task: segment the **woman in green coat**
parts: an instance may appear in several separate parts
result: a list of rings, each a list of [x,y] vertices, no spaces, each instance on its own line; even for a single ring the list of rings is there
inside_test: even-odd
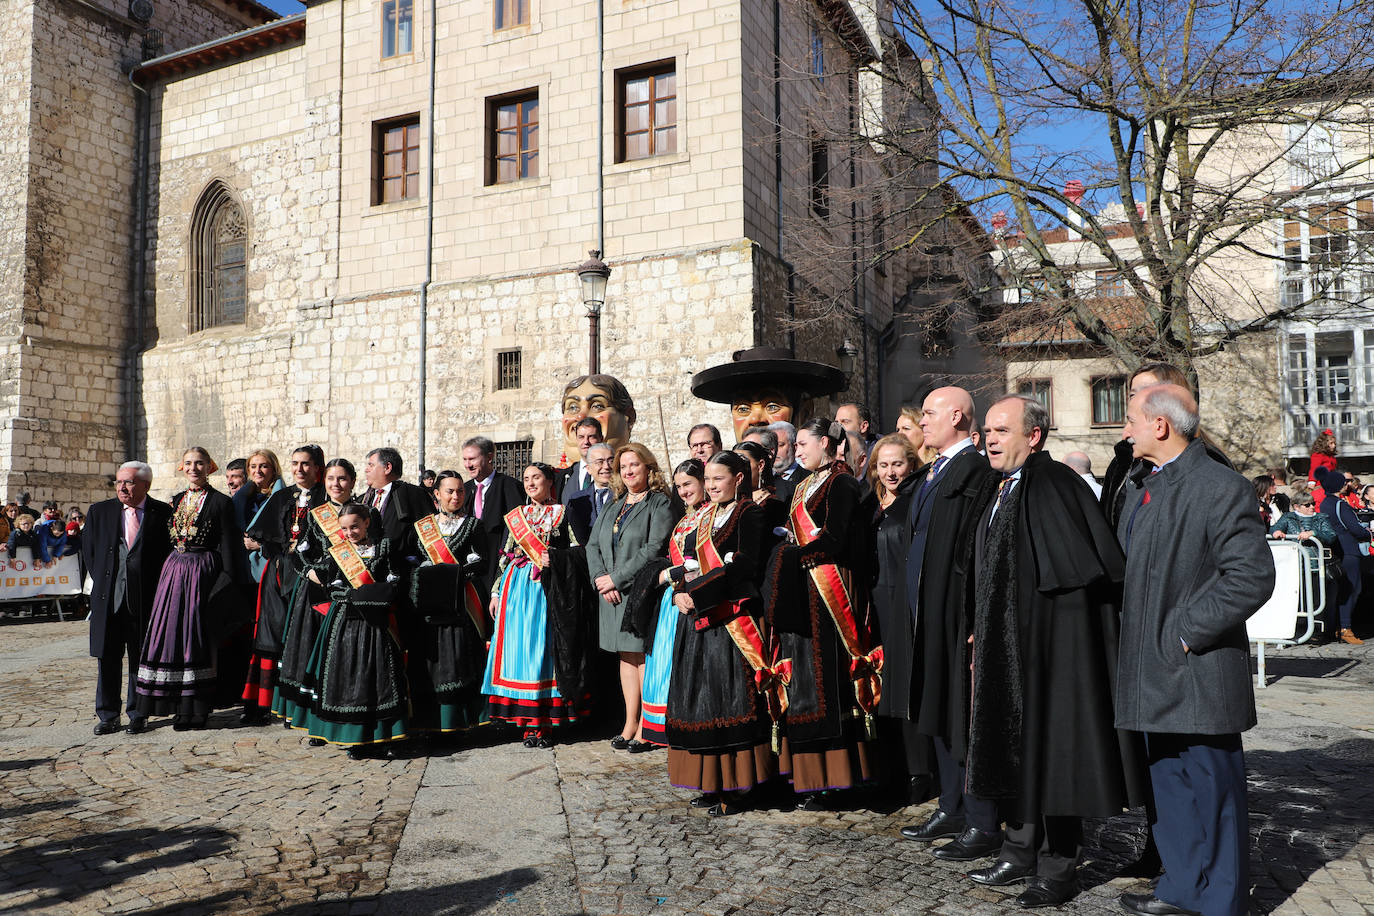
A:
[[[643,639],[622,630],[625,597],[636,576],[650,560],[663,556],[675,522],[665,479],[653,454],[645,446],[631,442],[619,448],[615,455],[612,488],[616,498],[599,513],[586,548],[589,575],[599,596],[599,640],[602,650],[618,653],[620,679],[627,715],[621,733],[611,740],[612,747],[636,752],[654,747],[642,741],[641,704],[644,666]]]

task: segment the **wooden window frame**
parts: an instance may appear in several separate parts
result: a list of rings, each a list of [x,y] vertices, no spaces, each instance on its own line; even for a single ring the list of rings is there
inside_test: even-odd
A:
[[[1091,428],[1119,428],[1124,426],[1128,399],[1127,376],[1113,373],[1091,376],[1089,380],[1090,422]],[[1097,407],[1095,395],[1098,383],[1112,380],[1119,380],[1122,393],[1122,416],[1120,421],[1100,421],[1097,416]]]
[[[498,32],[529,25],[531,19],[530,0],[494,0],[493,7],[493,30]],[[506,22],[505,17],[508,10],[513,13],[514,21]]]
[[[669,58],[616,71],[615,78],[615,159],[617,163],[642,161],[660,156],[673,155],[679,151],[680,117],[680,86],[675,58]],[[649,143],[648,155],[631,158],[627,157],[627,87],[630,82],[647,77],[650,81],[648,102],[640,103],[647,107],[649,119],[646,131]],[[674,116],[671,125],[660,125],[656,119],[657,104],[669,101],[673,102]],[[657,132],[669,126],[673,129],[673,149],[661,150],[657,148]],[[673,77],[673,90],[671,95],[656,96],[655,85],[665,74]]]
[[[1017,380],[1016,389],[1018,394],[1036,397],[1035,389],[1042,386],[1047,395],[1048,404],[1044,404],[1050,417],[1050,429],[1056,428],[1054,404],[1053,379],[1049,377],[1025,377]],[[1023,390],[1029,385],[1032,390]]]
[[[375,206],[396,204],[419,199],[424,191],[420,181],[421,164],[420,159],[420,117],[418,113],[373,122],[373,140],[371,204]],[[389,133],[398,129],[406,132],[414,128],[414,145],[410,144],[408,135],[403,133],[401,181],[402,195],[389,201],[386,196],[386,182],[395,178],[386,173],[386,138]],[[413,175],[415,182],[415,190],[413,194],[406,193],[408,181]],[[412,150],[414,170],[409,169],[412,162]]]
[[[412,56],[414,52],[415,38],[415,29],[418,21],[417,8],[419,0],[383,0],[379,5],[379,58],[384,61],[390,61]],[[387,21],[387,7],[394,5],[398,13],[396,25],[397,29],[396,34],[393,38],[393,46],[399,46],[399,11],[402,3],[410,3],[410,47],[403,51],[396,51],[389,55],[385,53],[385,46],[388,28]]]
[[[532,148],[535,162],[532,175],[519,174],[514,178],[502,181],[500,177],[498,149],[498,136],[507,129],[498,127],[499,113],[502,108],[513,105],[518,109],[515,131],[517,136],[517,151],[515,155],[518,172],[522,169],[529,149],[518,146],[520,135],[532,125],[538,136],[542,129],[540,95],[538,87],[486,98],[486,112],[484,186],[507,185],[540,178],[541,147],[538,143]],[[535,104],[535,117],[533,121],[520,120],[524,105],[532,100]]]
[[[191,254],[187,323],[188,333],[195,333],[217,327],[246,325],[248,312],[247,269],[251,254],[251,240],[246,209],[223,182],[217,180],[212,182],[202,194],[193,211],[190,229],[189,247]],[[243,258],[239,262],[219,264],[218,231],[222,220],[231,210],[236,212],[242,227]],[[225,269],[241,270],[244,293],[242,312],[233,318],[223,317],[219,278]]]

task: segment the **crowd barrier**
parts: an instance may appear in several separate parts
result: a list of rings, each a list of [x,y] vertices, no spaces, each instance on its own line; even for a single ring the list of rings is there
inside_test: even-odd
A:
[[[33,557],[32,551],[25,548],[28,558],[6,556],[0,563],[0,604],[33,604],[51,598],[59,620],[66,620],[60,598],[83,594],[83,580],[79,557],[75,554],[62,557],[53,565],[40,568]]]
[[[1325,566],[1331,555],[1329,549],[1321,547],[1312,551],[1304,549],[1299,541],[1287,539],[1271,539],[1269,543],[1275,566],[1275,587],[1266,603],[1247,620],[1246,627],[1249,638],[1256,646],[1257,667],[1256,686],[1263,689],[1267,684],[1265,646],[1285,647],[1306,643],[1315,633],[1327,600]]]

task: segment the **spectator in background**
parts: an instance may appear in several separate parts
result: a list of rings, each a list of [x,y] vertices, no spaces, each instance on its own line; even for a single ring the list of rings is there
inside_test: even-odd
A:
[[[48,561],[54,563],[68,552],[65,521],[60,517],[59,504],[54,500],[50,500],[43,505],[42,515],[35,527],[36,531],[43,543],[43,552],[48,556]]]
[[[36,520],[40,517],[40,513],[32,508],[30,504],[32,497],[29,492],[21,492],[17,498],[18,513],[27,515]]]
[[[588,465],[587,454],[592,445],[604,442],[603,429],[599,420],[588,415],[573,425],[573,433],[578,445],[580,456],[578,461],[556,473],[555,488],[563,505],[569,505],[572,499],[589,492],[594,488],[591,471]]]
[[[777,448],[773,467],[778,496],[790,505],[791,497],[798,482],[808,474],[795,459],[796,428],[791,422],[779,420],[768,424],[768,428],[777,436]]]
[[[1321,486],[1321,475],[1317,472],[1335,469],[1337,450],[1335,438],[1332,429],[1324,429],[1312,442],[1308,475],[1309,480]],[[1323,497],[1314,493],[1314,497],[1320,502]]]
[[[225,471],[228,496],[232,497],[246,481],[246,458],[236,458],[229,462]]]
[[[34,564],[38,567],[45,566],[49,559],[41,550],[41,540],[35,529],[35,523],[32,516],[25,514],[20,514],[15,520],[13,529],[8,539],[6,547],[8,555],[11,560],[23,560],[24,556],[20,552],[23,548],[27,548],[31,551]]]
[[[1292,510],[1282,514],[1270,529],[1270,536],[1279,539],[1293,539],[1300,542],[1306,552],[1315,553],[1322,547],[1333,547],[1337,540],[1337,532],[1328,518],[1317,511],[1312,495],[1300,492],[1292,498]]]
[[[1297,491],[1294,487],[1289,484],[1287,474],[1286,468],[1281,466],[1272,468],[1268,472],[1269,476],[1274,479],[1277,493],[1288,497],[1290,501]]]
[[[1360,521],[1368,527],[1374,519],[1374,484],[1364,486],[1361,492],[1361,507],[1357,508],[1356,513]]]
[[[1362,485],[1360,479],[1349,472],[1344,472],[1345,483],[1341,493],[1341,498],[1357,511],[1363,507],[1363,502],[1360,496]]]
[[[1273,497],[1276,491],[1274,479],[1267,475],[1259,475],[1251,479],[1258,503],[1260,516],[1266,528],[1270,527],[1279,516],[1272,503]]]
[[[7,546],[9,537],[13,529],[13,520],[17,507],[13,502],[6,506],[4,511],[0,513],[0,552],[7,552]]]
[[[1351,627],[1352,613],[1362,591],[1362,544],[1369,545],[1371,534],[1368,528],[1361,524],[1353,509],[1338,495],[1345,485],[1344,475],[1336,469],[1318,470],[1319,480],[1327,494],[1320,505],[1320,511],[1330,519],[1337,535],[1337,560],[1344,574],[1344,581],[1338,582],[1338,637],[1342,642],[1352,645],[1362,645],[1364,641],[1355,636]]]
[[[864,406],[852,402],[841,405],[837,410],[835,419],[846,431],[856,433],[861,437],[866,445],[876,439],[873,429],[871,412]]]
[[[1062,462],[1074,470],[1088,485],[1092,489],[1094,496],[1100,500],[1102,491],[1102,487],[1098,482],[1092,472],[1090,456],[1081,451],[1073,451],[1063,455]]]
[[[868,445],[863,436],[856,432],[845,430],[843,435],[837,443],[837,451],[836,460],[843,462],[847,465],[855,478],[860,481],[863,495],[867,495],[870,491],[866,473],[868,457]]]
[[[907,405],[902,407],[896,422],[896,432],[906,438],[914,448],[920,460],[920,466],[927,466],[935,460],[939,453],[933,446],[928,446],[925,442],[924,432],[920,426],[920,411],[915,407]]]
[[[723,444],[719,430],[714,425],[707,423],[701,423],[692,427],[688,436],[689,457],[699,460],[705,464],[713,454],[723,450]]]
[[[80,547],[81,533],[85,525],[85,517],[78,507],[74,506],[69,509],[67,521],[65,527],[68,548],[70,552],[79,553]]]

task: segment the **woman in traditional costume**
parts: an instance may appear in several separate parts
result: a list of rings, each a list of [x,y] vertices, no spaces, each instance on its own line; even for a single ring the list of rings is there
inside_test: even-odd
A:
[[[266,562],[258,582],[253,651],[242,696],[244,711],[240,720],[244,725],[259,725],[268,721],[279,669],[286,623],[295,601],[306,596],[301,584],[304,568],[297,548],[307,531],[309,511],[328,500],[321,479],[324,463],[323,450],[317,445],[305,445],[290,454],[293,485],[274,492],[245,533],[246,540],[257,544]]]
[[[307,575],[310,569],[324,564],[329,548],[345,541],[339,522],[339,512],[352,501],[357,475],[353,465],[345,459],[335,458],[324,466],[324,501],[308,510],[303,530],[295,547],[296,562],[299,566],[298,586],[285,623],[281,658],[271,710],[291,727],[309,730],[308,715],[316,699],[315,685],[307,669],[321,627],[329,608],[329,594],[323,587]],[[327,743],[320,739],[310,739],[311,745],[320,746]]]
[[[736,444],[732,450],[742,455],[748,460],[752,488],[751,499],[764,510],[768,532],[785,526],[789,506],[776,495],[775,477],[772,467],[772,457],[764,446],[757,442],[746,440]]]
[[[390,540],[373,537],[374,512],[353,502],[339,511],[339,526],[345,542],[330,546],[323,561],[311,569],[307,576],[330,590],[329,612],[318,635],[309,665],[318,695],[309,717],[310,737],[349,747],[349,757],[362,758],[368,746],[383,745],[406,738],[409,701],[397,613],[397,598],[409,563],[393,553]]]
[[[554,470],[546,464],[534,463],[525,468],[522,479],[529,502],[508,512],[504,519],[508,533],[500,560],[500,573],[493,587],[489,609],[494,623],[481,692],[488,697],[488,716],[523,727],[526,748],[552,748],[551,728],[576,722],[582,698],[563,694],[559,687],[550,632],[551,614],[580,613],[580,609],[550,608],[540,579],[550,564],[550,549],[569,546],[571,538],[564,507],[554,500]]]
[[[792,667],[780,760],[781,771],[789,774],[801,808],[820,809],[820,792],[854,787],[872,778],[868,746],[881,693],[882,650],[874,641],[869,613],[869,565],[872,553],[872,529],[869,520],[861,517],[861,487],[842,463],[835,462],[836,446],[845,432],[838,423],[814,419],[797,430],[796,458],[810,473],[794,492],[788,519],[788,544],[775,551],[769,569],[768,621],[774,640],[776,665],[789,661]]]
[[[653,560],[663,555],[675,522],[666,482],[654,456],[645,446],[632,442],[620,447],[615,454],[612,488],[616,498],[602,510],[593,526],[586,550],[589,576],[599,596],[599,641],[602,649],[619,655],[619,671],[626,716],[620,734],[610,739],[613,749],[642,751],[641,710],[644,674],[644,647],[641,639],[621,630],[626,608],[622,605],[638,574]]]
[[[215,704],[219,672],[219,641],[245,622],[248,605],[246,559],[230,499],[208,485],[208,476],[218,468],[206,450],[195,446],[184,453],[181,466],[189,487],[172,498],[171,538],[174,549],[161,569],[136,678],[136,705],[139,716],[172,715],[175,730],[203,728]],[[234,671],[235,684],[242,672]]]
[[[630,590],[623,629],[643,639],[646,652],[642,696],[642,740],[630,748],[632,753],[667,744],[665,721],[679,611],[673,602],[675,593],[671,586],[671,570],[688,564],[695,570],[696,564],[687,543],[695,533],[699,517],[709,509],[704,490],[704,465],[699,459],[688,459],[675,468],[673,485],[687,512],[674,528],[668,544],[668,556],[648,563]]]
[[[439,511],[414,523],[423,558],[411,581],[411,596],[416,612],[405,638],[412,699],[412,726],[414,731],[448,733],[461,732],[485,721],[486,701],[480,691],[485,662],[488,621],[483,600],[475,583],[487,564],[480,551],[485,542],[478,519],[465,510],[465,492],[461,475],[449,469],[437,475],[435,489]]]
[[[769,746],[768,695],[777,696],[778,671],[772,670],[760,619],[759,583],[766,558],[765,512],[750,499],[749,465],[743,456],[729,451],[715,454],[705,465],[704,486],[710,501],[698,514],[696,528],[684,541],[683,552],[696,560],[675,565],[669,572],[677,611],[673,669],[667,699],[668,776],[672,785],[703,793],[690,804],[707,808],[714,817],[742,811],[746,793],[775,774],[777,765]]]

